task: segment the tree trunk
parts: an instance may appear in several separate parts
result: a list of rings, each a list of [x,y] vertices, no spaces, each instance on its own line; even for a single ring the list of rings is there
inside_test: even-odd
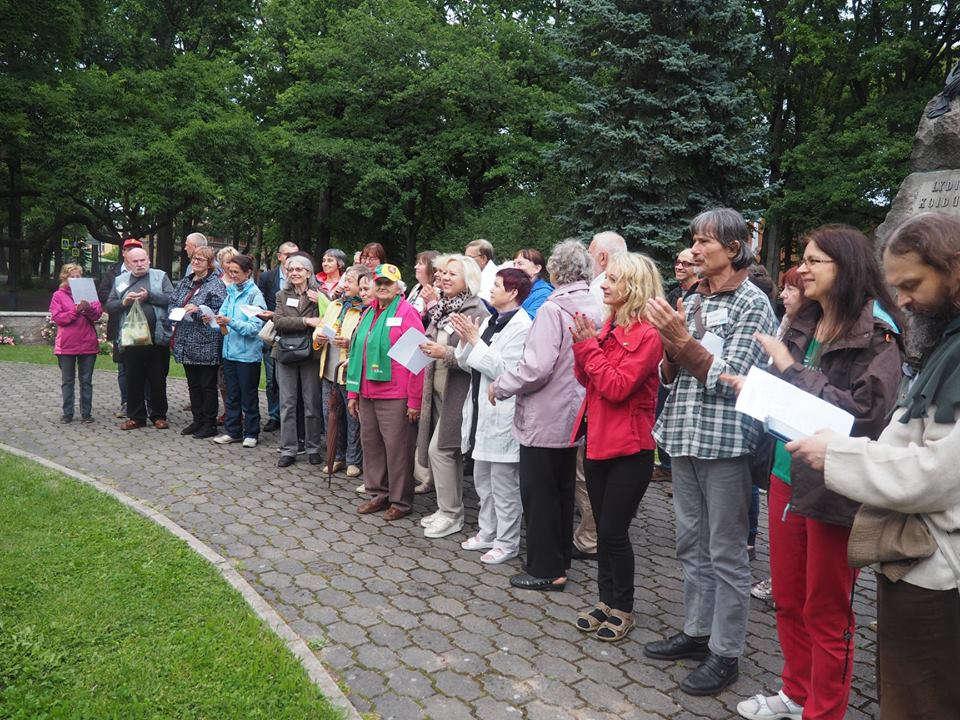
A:
[[[314,255],[318,260],[322,257],[322,253],[331,247],[331,220],[332,198],[332,188],[328,185],[321,194],[317,209],[317,215],[318,225],[316,237]]]
[[[161,217],[161,221],[157,231],[156,256],[156,261],[155,266],[170,275],[172,274],[173,249],[173,225],[174,219],[170,213],[164,213]]]
[[[9,170],[8,223],[9,259],[8,288],[15,293],[19,285],[22,268],[22,205],[21,182],[21,161],[19,157],[7,157],[7,163]]]
[[[771,279],[774,283],[775,287],[779,287],[780,273],[780,259],[782,247],[783,228],[779,221],[773,221],[766,224],[764,230],[763,256],[764,260],[764,265]]]

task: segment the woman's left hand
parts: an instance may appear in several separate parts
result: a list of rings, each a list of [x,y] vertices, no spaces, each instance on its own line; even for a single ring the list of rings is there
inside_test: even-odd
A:
[[[88,312],[91,306],[87,300],[81,300],[77,305],[78,310],[81,312]]]
[[[592,319],[578,312],[573,316],[573,324],[570,328],[574,343],[576,343],[593,338],[597,337],[597,329],[595,324]]]
[[[305,317],[301,319],[303,323],[306,327],[317,328],[320,324],[322,320],[318,317]]]
[[[480,322],[479,318],[473,319],[459,313],[450,314],[450,322],[456,332],[464,343],[469,344],[475,344],[480,340],[479,329]]]
[[[222,328],[228,326],[230,319],[229,317],[221,315],[215,315],[215,322]]]
[[[774,366],[778,371],[783,372],[795,362],[786,345],[776,338],[776,337],[760,333],[755,333],[754,338],[770,358]]]
[[[421,351],[428,356],[434,359],[441,359],[445,357],[446,353],[446,346],[440,344],[432,341],[427,341],[419,346]]]
[[[309,289],[305,292],[308,298],[311,302],[317,302],[319,296],[319,292],[314,289]]]
[[[416,408],[408,407],[406,415],[408,420],[411,424],[418,422],[420,415],[420,409]]]

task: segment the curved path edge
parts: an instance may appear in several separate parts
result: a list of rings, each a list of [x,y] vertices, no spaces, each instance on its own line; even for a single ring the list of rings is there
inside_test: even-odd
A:
[[[0,450],[24,458],[71,477],[111,496],[127,507],[159,525],[188,544],[191,549],[210,563],[231,586],[237,590],[259,618],[280,638],[305,669],[311,681],[318,687],[329,702],[344,714],[345,720],[362,720],[361,716],[317,657],[305,642],[227,560],[188,531],[161,513],[118,490],[94,478],[24,450],[0,442]]]

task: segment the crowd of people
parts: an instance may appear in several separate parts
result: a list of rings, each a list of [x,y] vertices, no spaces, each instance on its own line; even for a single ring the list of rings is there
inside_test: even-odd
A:
[[[770,578],[783,666],[779,690],[740,701],[737,713],[748,720],[844,718],[855,664],[853,594],[859,568],[873,565],[878,573],[878,678],[882,718],[960,718],[960,686],[950,676],[960,660],[960,440],[955,416],[960,390],[960,220],[927,212],[905,221],[876,253],[872,240],[851,226],[825,225],[806,234],[801,262],[779,279],[783,313],[775,312],[742,215],[726,207],[701,212],[689,225],[691,244],[676,256],[674,289],[666,291],[656,264],[613,232],[557,243],[548,257],[527,247],[499,266],[491,243],[475,239],[461,253],[420,252],[410,289],[379,243],[366,244],[351,263],[338,248],[325,251],[319,262],[290,242],[279,245],[276,268],[256,275],[253,259],[230,248],[216,255],[199,232],[184,239],[190,268],[176,286],[151,264],[138,239],[123,242],[123,260],[102,280],[101,302],[73,302],[69,280],[83,274],[79,265],[64,265],[51,304],[63,390],[62,421],[73,421],[75,376],[80,378],[80,419],[92,422],[92,371],[97,345],[94,324],[106,309],[119,372],[121,429],[168,428],[166,382],[170,352],[185,367],[192,420],[180,433],[253,449],[263,432],[278,432],[279,467],[289,467],[303,454],[311,465],[363,479],[357,511],[396,523],[412,513],[414,493],[436,492],[436,511],[419,519],[424,537],[436,540],[465,531],[464,475],[472,475],[480,514],[460,546],[488,565],[511,561],[521,553],[521,525],[526,524],[525,560],[509,584],[529,591],[563,591],[573,559],[596,560],[597,603],[570,619],[579,630],[601,641],[618,642],[634,628],[635,554],[628,531],[651,480],[670,480],[684,592],[676,633],[644,644],[645,657],[659,661],[695,660],[679,685],[689,695],[715,695],[737,679],[746,639],[759,489],[768,490]],[[734,408],[746,376],[755,366],[852,414],[849,438],[825,431],[786,443]],[[411,330],[422,334],[423,369],[399,362],[389,351]],[[269,417],[261,427],[258,389],[263,364]]]

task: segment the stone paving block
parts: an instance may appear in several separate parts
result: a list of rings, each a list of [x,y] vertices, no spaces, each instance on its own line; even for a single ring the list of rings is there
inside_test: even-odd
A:
[[[677,685],[696,663],[657,663],[642,656],[643,643],[674,633],[682,622],[682,577],[675,555],[672,502],[658,483],[648,490],[630,530],[636,553],[636,625],[629,638],[613,646],[582,635],[572,625],[576,614],[596,603],[596,564],[574,561],[564,593],[532,593],[510,588],[508,580],[522,566],[519,560],[496,566],[482,566],[477,553],[464,552],[458,544],[475,531],[477,498],[470,479],[465,481],[466,530],[436,541],[424,538],[416,520],[435,509],[434,497],[416,496],[412,517],[389,525],[379,515],[357,516],[356,480],[337,474],[330,479],[303,462],[283,472],[275,467],[277,435],[265,435],[259,447],[239,455],[236,448],[206,443],[204,467],[184,465],[179,434],[146,431],[120,435],[111,416],[118,402],[116,376],[99,371],[94,374],[94,426],[59,424],[59,375],[56,367],[0,364],[0,384],[5,388],[5,404],[0,410],[0,436],[7,442],[83,471],[162,511],[233,562],[247,580],[306,640],[318,643],[321,661],[349,687],[351,699],[360,710],[378,718],[452,720],[463,717],[491,720],[518,719],[723,720],[734,717],[735,702],[762,689],[777,689],[780,664],[774,614],[768,605],[753,601],[740,681],[715,699],[684,696]],[[858,625],[849,717],[854,720],[876,718],[875,657],[875,578],[870,571],[860,574],[853,603]],[[187,398],[184,381],[169,379],[170,420],[175,430],[190,421],[180,409]],[[751,565],[756,580],[769,573],[764,495],[757,560]],[[151,462],[146,469],[125,451],[134,436]]]

